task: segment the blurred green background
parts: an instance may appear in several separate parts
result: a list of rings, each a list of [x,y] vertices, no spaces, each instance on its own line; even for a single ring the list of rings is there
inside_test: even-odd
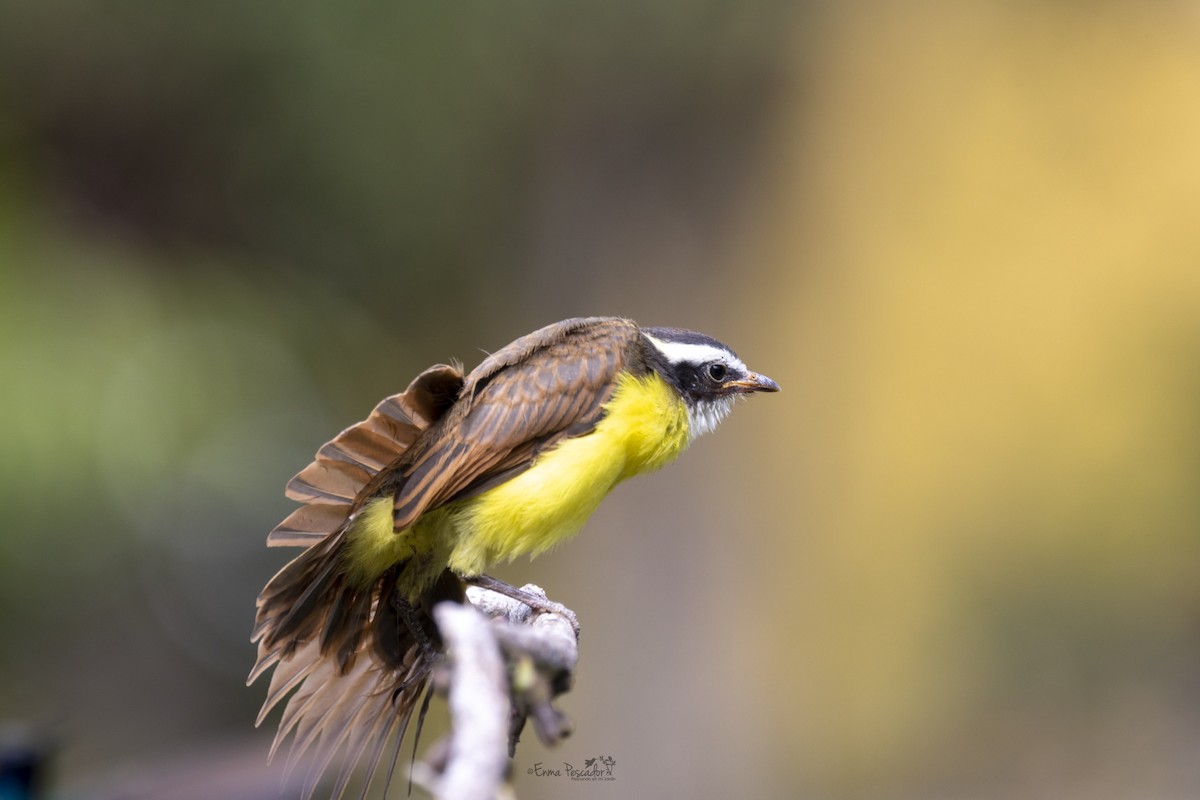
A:
[[[570,315],[615,314],[710,332],[785,387],[782,395],[756,398],[667,472],[622,486],[575,542],[544,558],[496,570],[504,579],[536,582],[579,612],[585,630],[576,687],[563,701],[577,734],[553,752],[528,737],[517,752],[516,787],[521,798],[798,797],[846,800],[972,798],[1172,798],[1200,796],[1200,11],[1190,3],[712,2],[311,3],[0,0],[0,717],[54,743],[51,795],[75,798],[277,798],[278,775],[264,766],[269,732],[251,729],[265,686],[245,687],[254,596],[288,554],[263,547],[264,535],[291,507],[281,488],[323,442],[431,362],[479,356],[538,326]],[[529,766],[613,756],[614,783],[528,776]]]

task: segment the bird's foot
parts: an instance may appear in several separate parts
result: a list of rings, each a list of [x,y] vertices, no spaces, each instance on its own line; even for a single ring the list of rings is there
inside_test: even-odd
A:
[[[502,595],[525,605],[537,612],[556,614],[566,619],[571,625],[577,639],[580,633],[580,625],[575,612],[560,603],[549,600],[541,588],[531,584],[519,588],[491,576],[481,574],[477,576],[467,577],[464,580],[476,587]]]

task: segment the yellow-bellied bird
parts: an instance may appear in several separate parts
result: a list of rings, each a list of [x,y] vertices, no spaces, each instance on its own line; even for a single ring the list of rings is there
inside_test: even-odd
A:
[[[742,395],[779,390],[775,381],[750,371],[729,347],[703,334],[672,328],[643,328],[622,317],[565,320],[528,334],[489,356],[467,376],[457,366],[435,365],[418,376],[403,393],[382,400],[367,419],[347,429],[317,451],[316,460],[287,483],[287,496],[304,504],[270,533],[267,545],[307,547],[269,581],[259,597],[254,635],[259,654],[249,682],[275,666],[259,721],[292,690],[271,753],[293,732],[293,760],[319,741],[318,775],[340,749],[346,757],[333,796],[341,796],[354,764],[365,761],[368,782],[390,737],[402,738],[441,642],[429,612],[439,600],[463,600],[463,583],[498,562],[540,554],[576,533],[613,487],[629,477],[660,468],[677,457],[693,439],[716,428]]]

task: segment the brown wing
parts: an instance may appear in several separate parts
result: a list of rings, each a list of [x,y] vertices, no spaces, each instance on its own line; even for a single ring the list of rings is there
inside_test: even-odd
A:
[[[616,318],[588,318],[564,321],[527,335],[493,354],[468,376],[459,401],[439,423],[439,434],[422,438],[427,444],[396,477],[395,523],[398,530],[408,526],[422,513],[504,481],[528,467],[538,453],[564,438],[589,432],[603,416],[603,405],[611,395],[615,377],[636,354],[639,331],[632,321]]]
[[[318,450],[314,461],[289,481],[286,488],[286,497],[305,503],[276,527],[268,536],[268,546],[309,546],[323,539],[344,523],[358,497],[374,476],[393,462],[431,425],[450,409],[461,392],[465,380],[458,366],[436,365],[419,374],[404,392],[386,398],[377,405],[367,419],[348,428]]]

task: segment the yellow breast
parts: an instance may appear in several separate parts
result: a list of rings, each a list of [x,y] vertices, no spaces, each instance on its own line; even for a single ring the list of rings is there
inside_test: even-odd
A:
[[[606,408],[606,416],[590,434],[565,440],[550,451],[543,453],[532,467],[511,480],[450,511],[453,542],[449,566],[462,575],[477,575],[494,563],[525,554],[536,556],[578,532],[607,493],[621,480],[659,468],[676,458],[689,443],[687,409],[678,394],[655,373],[639,379],[624,373]]]

